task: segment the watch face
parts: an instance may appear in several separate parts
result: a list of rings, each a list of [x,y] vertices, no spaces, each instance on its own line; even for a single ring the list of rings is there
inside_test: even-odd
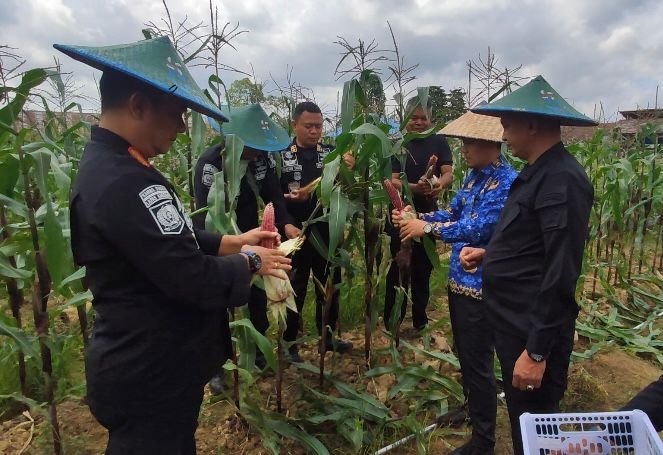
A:
[[[536,362],[540,362],[543,361],[543,356],[539,354],[529,354],[530,358]]]
[[[262,263],[260,256],[258,254],[254,254],[252,255],[253,269],[256,271],[260,270]]]
[[[426,234],[430,234],[432,230],[432,225],[429,223],[427,223],[423,228],[423,232]]]

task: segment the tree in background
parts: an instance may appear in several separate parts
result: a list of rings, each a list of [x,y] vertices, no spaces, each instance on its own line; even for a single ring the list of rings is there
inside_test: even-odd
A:
[[[461,116],[467,109],[465,102],[465,91],[459,87],[448,92],[443,88],[439,86],[429,86],[429,98],[433,112],[432,123],[447,123]]]
[[[227,92],[228,101],[231,106],[240,106],[264,102],[266,98],[263,92],[264,84],[256,82],[252,82],[247,76],[245,78],[236,80],[232,82]]]

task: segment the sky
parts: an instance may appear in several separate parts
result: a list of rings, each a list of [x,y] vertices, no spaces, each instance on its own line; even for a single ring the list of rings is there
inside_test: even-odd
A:
[[[616,120],[618,110],[653,107],[659,85],[659,106],[663,100],[663,1],[657,0],[355,0],[312,1],[301,0],[215,0],[220,22],[235,24],[247,31],[233,41],[234,49],[227,47],[220,54],[224,63],[255,75],[268,93],[277,88],[271,79],[283,84],[290,67],[293,80],[313,90],[316,100],[327,113],[333,111],[344,80],[333,73],[343,51],[335,42],[342,36],[351,43],[376,41],[379,49],[393,49],[387,21],[392,25],[405,66],[418,64],[410,87],[437,85],[449,90],[459,87],[467,90],[468,70],[466,61],[485,57],[489,46],[497,57],[497,66],[513,68],[522,65],[519,75],[531,78],[541,73],[563,97],[583,113],[596,117],[602,108],[604,120]],[[95,79],[100,76],[97,71],[56,52],[52,47],[53,43],[97,46],[133,42],[144,38],[141,32],[147,22],[159,23],[166,13],[160,0],[0,0],[0,45],[10,45],[27,60],[25,67],[52,66],[55,54],[89,100],[82,103],[89,110],[98,106]],[[188,18],[188,23],[209,25],[209,0],[171,0],[168,5],[174,22]],[[195,68],[192,72],[200,85],[205,86],[209,70]],[[228,84],[243,75],[224,71],[220,76]],[[374,68],[387,78],[387,64],[381,61]]]

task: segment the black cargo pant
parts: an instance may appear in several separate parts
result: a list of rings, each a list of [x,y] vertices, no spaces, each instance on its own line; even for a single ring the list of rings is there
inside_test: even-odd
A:
[[[124,403],[119,395],[116,400],[98,400],[88,394],[88,401],[92,414],[109,432],[108,444],[105,453],[107,455],[196,455],[195,433],[197,426],[199,412],[203,396],[203,384],[198,387],[193,388],[175,399],[165,400],[156,400],[155,405],[140,406],[136,403]]]
[[[412,254],[410,264],[410,276],[408,281],[402,284],[406,291],[411,287],[413,327],[421,328],[427,325],[428,321],[426,310],[429,301],[430,291],[429,286],[430,278],[433,267],[421,242],[412,242]],[[390,318],[395,304],[397,292],[395,288],[401,284],[398,265],[393,261],[386,277],[384,316],[385,326],[389,327]],[[390,249],[393,259],[400,249],[400,239],[397,231],[393,231],[391,234]],[[401,320],[405,317],[407,306],[407,300],[404,295],[401,307]]]
[[[663,375],[658,380],[653,382],[641,391],[624,406],[621,410],[632,410],[637,409],[645,412],[648,416],[657,432],[663,431]]]
[[[575,323],[561,330],[546,361],[546,365],[541,388],[530,391],[522,391],[512,386],[513,372],[515,364],[518,358],[526,348],[526,340],[517,334],[495,328],[494,337],[496,352],[500,361],[508,410],[512,433],[512,441],[515,455],[523,455],[523,449],[519,418],[525,412],[536,414],[543,413],[556,413],[560,410],[559,405],[567,386],[567,377],[570,358],[572,352]]]
[[[264,335],[269,327],[269,322],[267,314],[267,300],[265,291],[255,286],[251,286],[250,294],[248,304],[250,319],[257,331]]]
[[[315,279],[325,287],[331,266],[324,257],[319,254],[308,238],[300,250],[295,253],[292,258],[292,277],[291,282],[295,295],[295,301],[298,312],[287,310],[286,327],[284,334],[284,340],[293,341],[297,339],[300,319],[306,296],[308,283],[312,271]],[[317,283],[314,283],[316,295],[316,326],[320,335],[322,332],[322,324],[324,304],[324,296]],[[333,295],[328,314],[327,323],[333,330],[337,324],[339,312],[339,294],[337,290]],[[326,223],[319,228],[314,227],[320,234],[322,240],[328,243],[328,228]],[[334,286],[341,282],[340,268],[336,268],[333,279]]]
[[[455,345],[461,367],[463,388],[468,402],[469,414],[472,424],[472,438],[484,447],[493,447],[495,443],[495,435],[497,404],[497,395],[496,382],[494,374],[494,356],[493,331],[488,319],[485,303],[472,297],[455,293],[448,290],[450,318]]]

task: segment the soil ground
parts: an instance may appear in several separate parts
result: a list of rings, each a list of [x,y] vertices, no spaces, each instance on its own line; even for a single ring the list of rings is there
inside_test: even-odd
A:
[[[599,352],[591,360],[573,364],[569,376],[569,388],[562,407],[568,411],[592,411],[615,410],[641,389],[662,374],[662,370],[650,362],[615,349],[607,349]],[[257,455],[270,453],[260,444],[260,436],[235,417],[232,404],[224,400],[218,401],[206,393],[197,434],[198,453],[202,455],[235,454]],[[72,398],[57,404],[65,455],[99,455],[103,453],[107,439],[107,433],[95,420],[82,400]],[[31,416],[27,412],[0,424],[0,453],[8,455],[24,454],[37,455],[53,453],[48,443],[48,434],[42,416]],[[355,348],[352,353],[331,360],[331,353],[327,355],[327,368],[333,368],[334,375],[350,383],[365,382],[366,389],[382,401],[386,401],[386,392],[393,384],[393,379],[386,375],[371,381],[361,377],[363,361],[363,330],[357,329],[344,334],[344,338],[354,342]],[[427,435],[427,453],[444,455],[463,443],[470,429],[462,428],[457,430],[445,429],[436,431]],[[290,367],[284,372],[284,384],[292,386],[284,390],[284,407],[288,413],[295,393],[292,385],[304,382],[315,388],[319,376]],[[499,404],[496,454],[510,454],[510,430],[504,402]],[[275,377],[258,378],[257,383],[265,403],[274,409]],[[432,332],[431,349],[448,350],[448,342],[441,328]],[[303,360],[317,365],[319,357],[315,346],[310,344],[301,349]],[[393,450],[393,454],[417,454],[416,447],[414,443]],[[376,350],[389,342],[380,332],[376,332],[373,339]],[[282,453],[303,454],[302,448],[290,446],[283,449]],[[329,448],[333,454],[351,453],[344,449]],[[442,311],[438,310],[439,314],[433,314],[431,318],[444,317]],[[450,370],[444,372],[452,375],[458,374]]]

